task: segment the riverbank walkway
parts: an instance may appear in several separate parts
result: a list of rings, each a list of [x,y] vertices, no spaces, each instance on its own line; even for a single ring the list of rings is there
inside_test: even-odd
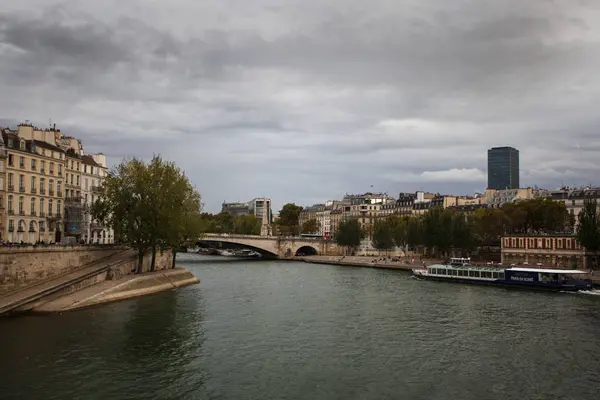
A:
[[[28,304],[54,293],[74,283],[78,282],[102,272],[111,266],[122,262],[132,258],[136,254],[131,250],[124,250],[110,256],[86,265],[76,270],[23,288],[15,291],[8,292],[0,296],[0,315],[4,314]]]

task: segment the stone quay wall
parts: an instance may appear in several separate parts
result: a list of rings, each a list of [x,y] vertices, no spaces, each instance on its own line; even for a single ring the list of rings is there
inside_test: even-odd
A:
[[[59,276],[73,271],[83,266],[106,258],[126,250],[126,248],[118,246],[95,246],[75,245],[71,246],[59,245],[44,245],[40,246],[17,246],[0,248],[0,294],[13,290],[28,286],[49,278]]]

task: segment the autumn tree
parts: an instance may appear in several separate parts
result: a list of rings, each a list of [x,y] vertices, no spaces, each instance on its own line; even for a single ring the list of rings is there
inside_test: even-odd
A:
[[[175,250],[185,239],[200,233],[200,196],[180,170],[173,163],[164,161],[156,155],[148,164],[138,159],[124,161],[112,170],[102,183],[102,195],[92,206],[91,214],[93,219],[103,222],[112,227],[118,240],[136,250],[138,254],[137,272],[141,273],[143,269],[143,257],[148,251],[152,252],[151,270],[155,268],[156,251],[168,249]]]
[[[290,234],[294,235],[299,233],[300,229],[299,224],[299,217],[303,207],[295,205],[294,203],[289,203],[284,205],[280,211],[279,215],[279,219],[277,221],[277,226],[280,233],[285,234]]]
[[[600,250],[600,217],[598,214],[598,206],[596,200],[593,200],[586,200],[583,208],[580,212],[578,218],[577,234],[576,234],[578,242],[587,250],[585,251],[593,254],[591,255],[587,255],[588,259],[593,256],[593,264],[596,268],[598,264],[598,253]]]
[[[309,220],[303,223],[301,229],[301,233],[306,234],[314,234],[318,232],[319,230],[319,224],[317,220],[315,219],[309,219]]]
[[[337,243],[342,246],[349,248],[354,249],[359,246],[361,241],[365,235],[357,219],[351,219],[346,221],[342,221],[339,223],[335,237]]]
[[[383,250],[386,251],[390,250],[394,248],[394,241],[392,231],[389,222],[385,220],[376,220],[373,230],[371,238],[372,243],[373,247],[381,251]]]

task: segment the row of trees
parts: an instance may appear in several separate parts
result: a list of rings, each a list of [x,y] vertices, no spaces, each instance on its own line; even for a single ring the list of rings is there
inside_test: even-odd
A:
[[[261,222],[253,215],[245,215],[234,217],[231,214],[224,212],[217,214],[213,214],[205,213],[201,214],[202,227],[202,231],[213,233],[231,233],[236,234],[259,235],[261,231]]]
[[[393,216],[376,221],[371,232],[372,246],[380,250],[389,250],[396,247],[406,250],[415,250],[421,247],[443,254],[453,251],[463,253],[468,252],[479,246],[498,246],[503,235],[512,234],[573,233],[574,217],[567,212],[564,204],[544,199],[535,199],[512,204],[507,204],[501,208],[482,208],[470,215],[450,209],[433,208],[421,216]],[[356,247],[365,235],[361,230],[358,222],[348,221],[340,224],[336,233],[336,241],[343,246]]]
[[[138,273],[142,272],[144,254],[151,252],[151,270],[155,270],[156,251],[173,250],[172,266],[175,266],[175,250],[197,239],[203,231],[203,222],[201,216],[201,197],[184,174],[174,163],[164,161],[156,155],[148,164],[136,158],[123,162],[111,171],[102,184],[102,195],[93,205],[91,210],[92,218],[113,227],[117,243],[126,244],[138,252]]]

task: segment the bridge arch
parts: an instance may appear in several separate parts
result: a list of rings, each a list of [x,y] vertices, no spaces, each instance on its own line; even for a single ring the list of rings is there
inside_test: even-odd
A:
[[[315,247],[308,245],[303,245],[296,250],[295,255],[296,256],[311,256],[318,255],[318,251]]]
[[[248,243],[243,243],[243,241],[238,242],[221,240],[205,238],[200,239],[202,240],[197,241],[196,245],[201,246],[207,244],[211,244],[213,245],[218,244],[220,249],[249,249],[258,252],[261,256],[269,258],[273,258],[278,257],[278,254],[268,250],[261,247],[258,247]]]

